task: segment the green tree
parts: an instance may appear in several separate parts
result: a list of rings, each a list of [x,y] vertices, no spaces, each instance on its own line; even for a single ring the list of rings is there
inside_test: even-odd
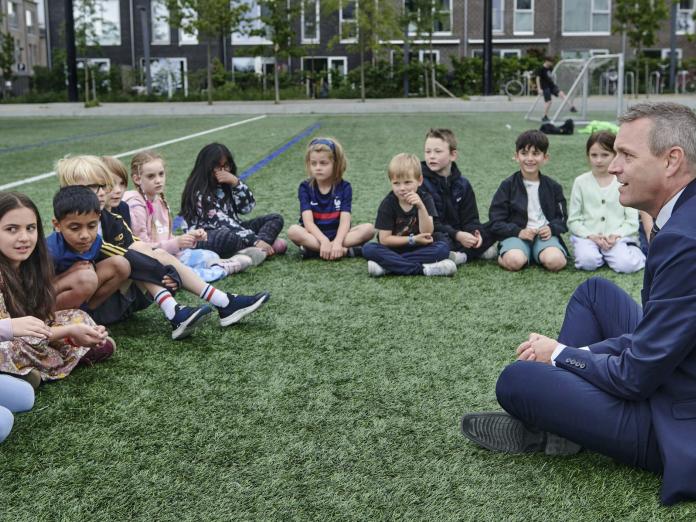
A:
[[[277,105],[280,101],[279,74],[280,59],[297,54],[298,47],[296,43],[296,32],[293,28],[292,21],[297,19],[301,8],[299,3],[286,0],[259,0],[261,10],[259,19],[262,28],[250,31],[252,35],[264,37],[271,41],[274,60],[274,88],[275,96],[274,101]]]
[[[664,0],[615,0],[614,32],[625,33],[631,45],[635,50],[637,67],[636,76],[640,85],[640,62],[644,49],[655,44],[657,37],[657,33],[669,16],[669,10]],[[648,77],[645,77],[646,92],[647,94],[648,82]]]
[[[248,4],[241,0],[165,0],[169,13],[169,24],[191,35],[197,35],[205,41],[207,61],[207,92],[208,104],[212,106],[213,83],[212,43],[237,31],[245,23],[249,9]]]
[[[76,47],[78,54],[84,58],[84,100],[85,106],[97,105],[96,96],[95,91],[95,99],[90,103],[89,97],[90,71],[90,64],[87,56],[88,48],[99,48],[99,35],[96,28],[95,22],[98,18],[98,0],[74,0],[73,7],[74,14],[75,40]]]
[[[9,34],[0,33],[0,72],[4,81],[11,81],[14,76],[13,68],[15,63],[15,50],[16,50],[14,38]]]

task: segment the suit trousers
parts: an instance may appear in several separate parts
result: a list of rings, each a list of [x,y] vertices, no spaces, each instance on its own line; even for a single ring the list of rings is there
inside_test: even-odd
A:
[[[583,447],[611,457],[621,462],[658,473],[662,471],[662,464],[651,422],[651,412],[648,400],[630,401],[611,395],[570,371],[538,362],[518,361],[508,366],[499,377],[496,388],[497,401],[508,413],[530,427],[557,434],[579,444]],[[564,345],[581,348],[602,340],[632,333],[642,318],[642,309],[627,293],[609,281],[599,278],[592,278],[579,285],[567,305],[565,317],[558,340]]]

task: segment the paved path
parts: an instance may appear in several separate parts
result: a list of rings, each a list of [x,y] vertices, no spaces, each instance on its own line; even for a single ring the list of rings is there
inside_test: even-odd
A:
[[[183,116],[187,115],[306,114],[422,113],[511,112],[526,112],[533,102],[533,98],[514,98],[510,101],[504,96],[492,96],[490,97],[473,97],[466,101],[448,98],[427,99],[423,98],[403,99],[371,99],[363,103],[356,100],[288,100],[276,105],[271,102],[235,102],[227,101],[215,102],[211,107],[204,102],[105,103],[99,107],[85,109],[81,103],[21,104],[0,104],[0,117],[57,117],[166,115]],[[696,109],[696,95],[663,95],[651,96],[650,100],[673,101],[685,104]],[[613,97],[592,97],[591,110],[614,112],[616,106]],[[629,105],[635,99],[626,97],[624,101]],[[638,100],[646,100],[643,96]]]

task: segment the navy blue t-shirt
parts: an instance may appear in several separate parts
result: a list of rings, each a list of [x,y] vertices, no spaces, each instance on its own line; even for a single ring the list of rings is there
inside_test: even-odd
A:
[[[321,231],[329,240],[333,240],[336,236],[340,220],[340,216],[341,212],[351,212],[352,200],[352,189],[350,183],[344,180],[340,181],[328,194],[323,194],[309,182],[311,180],[305,180],[300,185],[298,191],[298,196],[300,203],[300,212],[311,210],[314,222]],[[300,224],[304,224],[300,215]]]
[[[101,235],[97,235],[96,239],[87,252],[80,254],[71,249],[65,241],[63,235],[57,232],[52,232],[46,239],[46,243],[49,254],[52,259],[55,273],[59,274],[66,271],[74,264],[79,261],[86,261],[95,262],[99,256],[102,243]]]

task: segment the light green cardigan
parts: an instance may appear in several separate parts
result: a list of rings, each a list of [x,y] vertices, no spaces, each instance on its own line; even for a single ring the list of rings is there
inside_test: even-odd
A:
[[[637,237],[639,224],[638,211],[632,208],[622,206],[619,202],[618,181],[614,178],[609,186],[604,188],[600,186],[591,172],[586,172],[575,179],[571,194],[568,223],[568,227],[571,234],[583,238],[593,234],[602,234],[606,236],[614,234],[624,237]]]

